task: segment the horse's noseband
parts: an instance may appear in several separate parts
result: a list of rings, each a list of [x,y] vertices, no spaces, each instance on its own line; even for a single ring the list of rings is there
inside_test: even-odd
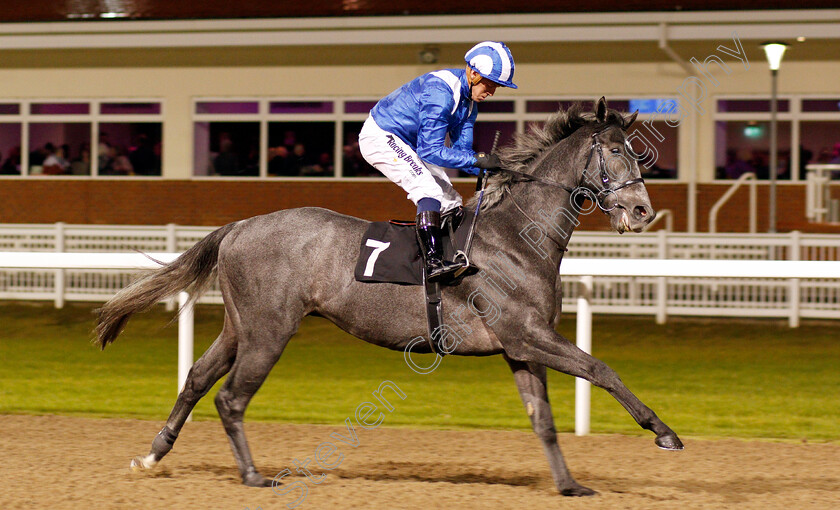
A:
[[[590,191],[590,194],[594,195],[594,201],[602,211],[608,212],[620,206],[617,200],[613,206],[608,208],[604,206],[604,202],[607,196],[633,184],[645,183],[641,177],[624,181],[616,186],[611,186],[612,183],[607,172],[606,163],[603,153],[603,149],[598,137],[601,131],[597,131],[592,134],[592,142],[583,173],[585,175],[593,158],[593,154],[597,152],[598,156],[598,160],[600,180],[603,188],[596,193]]]

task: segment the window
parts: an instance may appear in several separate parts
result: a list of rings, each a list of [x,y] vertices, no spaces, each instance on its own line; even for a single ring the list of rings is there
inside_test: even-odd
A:
[[[10,115],[16,115],[20,114],[20,105],[16,104],[0,104],[0,175],[20,175],[21,171],[20,162],[20,154],[21,134],[22,124],[19,122],[6,122]]]
[[[193,147],[194,161],[193,176],[200,177],[304,178],[385,178],[382,174],[366,162],[359,151],[358,134],[377,100],[366,98],[335,99],[215,98],[197,98],[194,103],[193,117],[194,133]],[[497,148],[512,143],[516,133],[524,131],[531,125],[540,125],[561,106],[567,109],[573,102],[582,102],[584,111],[592,111],[593,99],[562,98],[504,99],[493,98],[478,104],[479,112],[473,135],[473,150],[490,151],[499,132]],[[636,99],[619,98],[609,101],[609,106],[625,113],[640,109],[640,114],[634,128],[639,134],[638,139],[645,140],[657,150],[642,163],[641,171],[646,178],[673,179],[678,173],[677,140],[678,127],[669,127],[657,109],[664,103],[675,101],[667,98]],[[473,178],[465,172],[452,169],[450,178]]]
[[[128,175],[161,176],[162,128],[161,123],[145,122],[117,123],[104,123],[99,123],[98,160],[99,175]]]
[[[335,175],[334,161],[335,129],[335,122],[269,122],[268,126],[269,148],[270,157],[268,167],[270,176],[330,177]]]
[[[35,176],[41,175],[54,176],[161,176],[162,104],[158,102],[118,101],[76,101],[67,102],[39,101],[16,103],[0,103],[0,175]]]
[[[750,172],[755,173],[758,179],[769,179],[770,129],[770,121],[717,121],[715,145],[718,150],[716,154],[716,178],[721,179],[736,179],[745,173]],[[791,127],[790,121],[779,121],[778,126],[778,160],[777,179],[790,179],[790,149]]]
[[[91,122],[30,122],[28,133],[29,140],[28,155],[29,175],[91,175],[90,152]],[[74,166],[72,163],[84,160],[87,150],[87,164],[82,163]]]
[[[806,165],[819,163],[840,164],[840,97],[826,98],[803,99],[801,109],[802,113],[802,119],[799,123],[799,179],[806,179]]]
[[[770,99],[722,99],[718,101],[718,112],[735,112],[739,113],[750,112],[770,112],[771,108],[771,103]],[[779,99],[777,103],[777,112],[790,112],[789,100],[785,99]]]
[[[663,121],[653,120],[645,118],[641,117],[627,130],[635,153],[642,156],[639,162],[639,168],[644,179],[675,179],[677,175],[677,168],[678,128],[669,126]]]
[[[161,176],[162,137],[162,123],[144,121],[148,116],[161,116],[161,103],[105,102],[100,104],[100,115],[98,143],[98,175],[120,175]]]
[[[827,120],[801,121],[799,129],[800,134],[799,155],[799,180],[806,180],[806,165],[819,163],[826,164],[840,164],[840,118],[833,121]]]
[[[666,114],[676,107],[676,100],[671,98],[638,98],[624,99],[620,98],[608,99],[608,106],[625,114],[629,114],[638,111],[637,121],[627,131],[635,152],[644,156],[639,162],[640,172],[645,179],[676,179],[678,175],[678,137],[679,127],[670,127],[665,121]],[[543,126],[547,115],[557,112],[559,108],[568,109],[573,103],[580,103],[583,112],[591,112],[594,107],[594,100],[585,98],[571,99],[534,99],[525,101],[526,121],[524,127],[526,131],[533,126]]]
[[[336,153],[336,135],[339,104],[335,101],[311,100],[200,100],[195,103],[194,118],[194,176],[252,177],[333,177],[337,176]]]
[[[359,148],[358,136],[363,126],[363,121],[352,121],[343,123],[343,134],[344,138],[342,146],[342,175],[346,177],[383,177],[383,175],[366,161],[362,155]],[[365,112],[366,115],[372,105]]]
[[[840,163],[840,97],[785,97],[778,100],[777,132],[778,159],[777,178],[800,182],[806,178],[806,165],[813,163]],[[766,98],[722,98],[717,101],[715,129],[715,176],[719,179],[733,179],[749,171],[755,172],[760,180],[769,178],[770,114],[770,99]]]
[[[259,176],[259,156],[260,122],[195,122],[194,127],[194,176]]]
[[[345,101],[344,106],[345,118],[352,118],[342,123],[342,140],[340,170],[343,177],[370,177],[383,178],[382,174],[365,160],[360,151],[358,139],[359,134],[370,111],[375,105],[377,101],[371,100],[354,101]]]
[[[196,105],[196,114],[255,114],[259,113],[259,103],[255,101],[233,102],[235,101],[215,101],[211,102],[198,102]]]

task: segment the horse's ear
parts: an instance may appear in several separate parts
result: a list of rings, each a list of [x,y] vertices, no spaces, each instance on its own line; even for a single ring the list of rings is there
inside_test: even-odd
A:
[[[634,122],[639,114],[639,110],[636,110],[634,113],[624,118],[624,126],[623,126],[625,130],[629,128]]]
[[[599,100],[597,104],[596,111],[596,119],[600,122],[606,122],[607,104],[606,100],[603,95]]]

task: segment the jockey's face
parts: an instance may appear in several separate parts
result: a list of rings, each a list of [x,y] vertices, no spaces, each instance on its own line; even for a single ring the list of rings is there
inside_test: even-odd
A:
[[[495,83],[483,77],[480,82],[472,87],[472,99],[477,102],[481,102],[494,94],[498,85]]]
[[[480,76],[479,74],[468,67],[467,69],[469,81],[474,84],[474,80],[480,78],[479,82],[471,86],[471,98],[473,101],[480,102],[493,95],[499,85],[492,81]]]

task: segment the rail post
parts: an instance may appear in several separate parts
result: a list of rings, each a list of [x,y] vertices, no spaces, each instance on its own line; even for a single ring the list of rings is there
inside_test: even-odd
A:
[[[656,324],[665,324],[667,320],[667,277],[657,277],[657,297]],[[663,230],[657,231],[658,247],[658,257],[661,259],[667,259],[668,252],[667,237],[667,232]]]
[[[801,304],[800,289],[800,279],[792,277],[789,281],[789,290],[788,294],[789,304],[789,326],[792,328],[798,328],[800,323],[800,308]],[[800,260],[801,240],[801,235],[800,231],[795,230],[790,233],[790,243],[788,257],[789,260],[796,261]]]
[[[64,269],[57,269],[54,273],[54,293],[55,291],[54,304],[55,308],[60,309],[64,307],[65,301],[65,292],[66,288],[65,275],[66,274]],[[65,225],[62,221],[55,224],[55,252],[64,252],[66,244],[65,239]]]
[[[638,306],[640,301],[640,291],[638,279],[637,277],[630,277],[629,284],[629,304],[632,306]],[[632,243],[629,248],[629,252],[630,258],[638,258],[638,246],[634,243]]]
[[[580,282],[580,290],[577,303],[576,322],[576,341],[578,348],[591,355],[592,339],[592,320],[591,301],[593,286],[593,276],[582,276]],[[575,378],[575,434],[579,437],[590,433],[590,402],[591,386],[589,382],[581,378]]]
[[[194,304],[189,300],[190,296],[187,292],[180,292],[178,296],[179,306],[180,310],[178,320],[178,394],[183,391],[189,371],[193,363],[194,353]],[[192,413],[191,412],[186,421],[192,421]]]

